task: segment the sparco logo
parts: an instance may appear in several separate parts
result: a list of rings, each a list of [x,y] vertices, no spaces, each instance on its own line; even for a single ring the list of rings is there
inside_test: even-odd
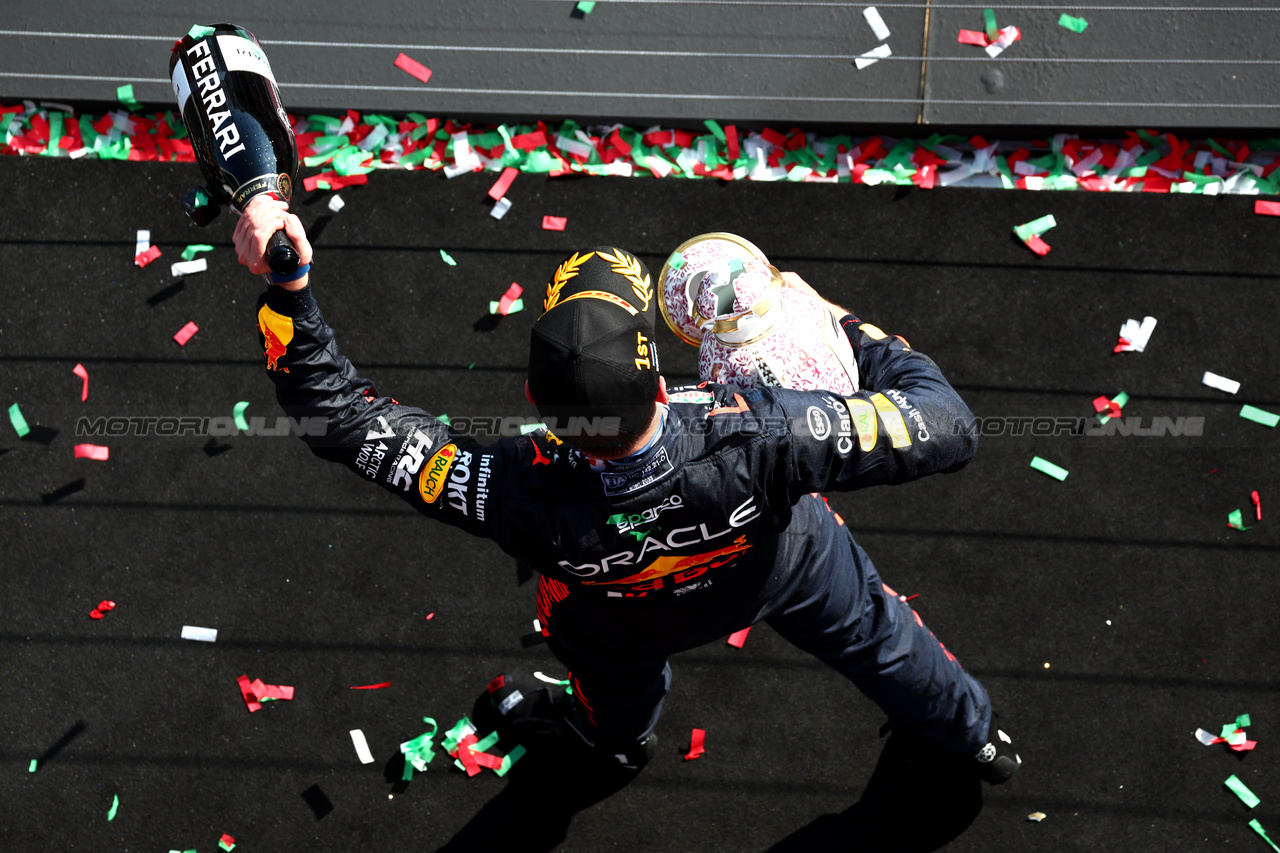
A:
[[[240,132],[233,120],[231,110],[213,111],[226,104],[226,97],[222,87],[222,81],[210,52],[208,39],[202,39],[187,50],[188,57],[205,57],[191,65],[191,73],[195,77],[205,114],[214,135],[219,141],[219,149],[225,159],[245,150],[245,143],[235,144],[240,141]]]
[[[831,424],[830,419],[825,412],[815,406],[811,406],[807,411],[807,421],[809,429],[814,438],[820,441],[827,439],[831,433]]]

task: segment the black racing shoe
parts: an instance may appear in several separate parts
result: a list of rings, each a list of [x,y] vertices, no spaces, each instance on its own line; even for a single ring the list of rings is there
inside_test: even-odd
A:
[[[998,785],[1010,780],[1019,768],[1022,762],[1013,745],[1011,739],[1004,731],[993,727],[995,736],[975,755],[980,778],[992,785]]]
[[[516,743],[528,739],[556,738],[566,733],[566,721],[572,714],[572,698],[562,685],[547,682],[519,671],[511,670],[496,676],[477,700],[473,709],[472,721],[481,732],[498,731],[502,742]]]

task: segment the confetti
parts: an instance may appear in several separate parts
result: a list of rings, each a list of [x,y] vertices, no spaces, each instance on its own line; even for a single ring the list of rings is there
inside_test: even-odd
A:
[[[28,773],[32,773],[36,772],[38,764],[38,759],[31,759],[29,765]]]
[[[109,458],[109,448],[105,446],[90,444],[78,444],[74,446],[74,454],[75,458],[85,458],[98,461],[107,461]]]
[[[228,853],[234,849],[235,845],[235,838],[225,833],[221,835],[219,842],[219,847]]]
[[[440,249],[440,254],[443,261],[448,265],[456,267],[457,263],[444,249]]]
[[[1206,370],[1202,379],[1202,384],[1232,394],[1236,394],[1240,387],[1240,382],[1223,377]]]
[[[113,821],[117,814],[119,806],[119,800],[118,795],[113,795],[113,802],[107,814],[107,821]]]
[[[989,41],[994,41],[998,38],[999,30],[994,9],[986,8],[983,12],[985,28],[985,34]]]
[[[394,65],[424,83],[428,82],[431,75],[432,71],[411,58],[402,52],[396,58]]]
[[[202,258],[189,261],[176,262],[171,265],[171,277],[175,277],[202,272],[207,270],[207,259]]]
[[[1004,28],[1000,31],[998,37],[985,47],[985,51],[991,58],[995,58],[1000,55],[1003,51],[1013,43],[1021,39],[1021,35],[1020,31],[1017,27],[1012,26]]]
[[[1030,463],[1030,467],[1056,479],[1060,481],[1064,481],[1068,475],[1068,471],[1036,455]]]
[[[1078,17],[1074,17],[1064,13],[1062,13],[1058,21],[1058,25],[1074,32],[1078,34],[1083,33],[1088,24],[1087,20]]]
[[[1260,803],[1260,800],[1234,773],[1225,780],[1224,784],[1231,790],[1251,809],[1255,807]]]
[[[202,252],[213,251],[215,247],[210,244],[188,244],[182,252],[181,256],[184,261],[192,261],[197,253]]]
[[[335,194],[328,202],[328,206],[329,210],[335,213],[339,212],[345,205],[345,203],[341,197]]]
[[[863,9],[863,15],[868,24],[871,28],[878,39],[882,41],[890,37],[890,31],[875,6],[870,6]]]
[[[496,219],[502,219],[510,209],[512,204],[507,198],[503,197],[496,203],[490,213],[491,216]]]
[[[1034,812],[1028,815],[1028,820],[1036,822],[1042,822],[1047,816],[1044,812]]]
[[[1120,416],[1122,407],[1129,402],[1129,395],[1125,392],[1120,392],[1115,397],[1110,400],[1106,401],[1105,413],[1100,412],[1097,416],[1098,421],[1104,425],[1109,422],[1111,418]],[[1094,403],[1096,409],[1097,403],[1095,399]]]
[[[596,4],[596,0],[580,0],[576,5],[576,9],[581,12],[584,16],[588,15],[593,11]]]
[[[1146,316],[1141,323],[1133,319],[1129,319],[1123,324],[1119,334],[1120,342],[1114,347],[1113,352],[1132,351],[1143,352],[1157,323],[1156,317]]]
[[[181,639],[205,642],[215,642],[217,635],[217,629],[200,627],[196,626],[184,625],[181,631]]]
[[[1256,490],[1251,492],[1251,500],[1255,506],[1256,520],[1261,521],[1261,510],[1259,493]]]
[[[251,404],[247,401],[240,401],[235,404],[233,411],[233,419],[238,430],[248,431],[249,425],[243,414]]]
[[[90,617],[94,619],[102,619],[106,612],[113,610],[116,606],[115,601],[106,600],[99,602],[98,606],[90,611]]]
[[[431,730],[411,740],[400,744],[399,748],[401,753],[405,756],[405,769],[403,777],[403,781],[411,781],[413,770],[423,771],[427,769],[426,765],[434,758],[434,751],[432,741],[439,728],[435,720],[424,716],[423,721],[430,726]]]
[[[293,686],[264,684],[260,679],[249,680],[246,674],[236,678],[238,686],[250,713],[255,712],[260,709],[263,702],[279,700],[290,700],[294,698],[295,690]]]
[[[1242,418],[1273,428],[1280,422],[1280,416],[1249,405],[1244,405],[1239,413]]]
[[[892,55],[891,47],[887,44],[882,44],[862,54],[855,59],[855,65],[860,71],[882,59],[887,58]]]
[[[1274,216],[1280,216],[1280,202],[1275,202],[1256,200],[1254,208],[1254,214]]]
[[[376,761],[371,753],[365,737],[363,733],[360,729],[354,729],[349,732],[359,759],[362,764],[369,764]]]
[[[705,737],[706,733],[704,729],[694,728],[691,735],[691,743],[690,750],[684,757],[685,761],[693,760],[699,757],[705,753]]]
[[[134,261],[137,266],[144,267],[162,255],[161,251],[158,247],[152,246],[135,256]]]
[[[89,379],[87,370],[82,364],[77,363],[73,369],[74,376],[75,375],[83,380],[82,389],[82,402],[87,400],[89,385]]]
[[[727,644],[741,649],[745,644],[750,628],[749,627],[733,633],[727,639]]]
[[[502,200],[516,177],[520,171],[512,166],[504,169],[500,177],[493,185],[488,192],[488,196],[496,201]]]
[[[1251,529],[1251,526],[1245,526],[1243,523],[1243,515],[1242,510],[1237,509],[1229,513],[1228,522],[1229,528],[1244,531]]]
[[[521,296],[523,289],[519,284],[513,282],[499,301],[490,301],[490,313],[504,316],[521,311],[523,307]]]
[[[352,686],[348,689],[355,690],[371,690],[382,689],[390,686],[391,682],[383,682],[375,684],[356,686]]]
[[[429,612],[425,617],[425,621],[429,621],[433,619],[435,615],[435,613],[433,612]]]
[[[542,222],[542,230],[564,231],[567,224],[567,217],[561,217],[544,215]]]
[[[1221,728],[1220,734],[1216,736],[1206,730],[1198,728],[1194,735],[1203,745],[1210,746],[1219,743],[1227,743],[1232,750],[1238,752],[1249,751],[1256,747],[1256,741],[1249,741],[1244,728],[1252,724],[1248,713],[1237,716],[1235,721],[1225,724]]]
[[[132,84],[126,84],[117,87],[117,101],[132,111],[142,105],[136,100],[134,93]]]
[[[174,340],[180,345],[185,346],[192,336],[198,332],[198,326],[193,322],[188,322],[173,336]]]
[[[150,247],[150,231],[147,229],[138,229],[136,235],[135,258],[147,251]]]
[[[10,406],[8,411],[11,424],[20,439],[25,436],[30,432],[30,428],[20,410],[19,404],[15,402]]]
[[[1257,819],[1252,819],[1248,825],[1266,841],[1272,848],[1280,853],[1280,846],[1278,846],[1270,839],[1265,830]]]
[[[190,29],[188,35],[190,35],[193,39],[198,40],[214,33],[215,32],[214,28],[197,24]]]

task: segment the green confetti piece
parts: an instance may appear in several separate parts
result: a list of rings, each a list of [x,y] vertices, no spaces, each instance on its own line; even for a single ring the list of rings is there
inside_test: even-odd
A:
[[[1058,25],[1079,34],[1083,33],[1088,24],[1086,19],[1071,16],[1063,13],[1058,20]]]
[[[546,424],[540,422],[538,423],[522,425],[520,428],[521,435],[525,435],[542,429],[546,429]]]
[[[1123,408],[1129,401],[1129,395],[1125,392],[1120,392],[1110,401]],[[1098,414],[1097,418],[1101,424],[1105,425],[1112,418],[1108,415],[1104,414]]]
[[[414,774],[414,767],[407,757],[404,762],[404,767],[402,775],[402,780],[407,782],[412,781]]]
[[[118,810],[119,802],[118,795],[113,795],[113,802],[107,814],[107,820],[112,821],[116,816]]]
[[[123,105],[132,110],[139,108],[141,105],[135,98],[132,84],[126,84],[121,86],[117,87],[117,100]]]
[[[244,412],[251,404],[247,401],[240,401],[235,404],[233,416],[237,429],[246,431],[249,429],[249,425],[244,416]]]
[[[496,775],[503,777],[511,768],[526,752],[525,748],[521,745],[517,745],[503,758],[501,766],[494,771]]]
[[[227,844],[220,839],[219,842],[219,847],[223,850],[229,853],[233,850],[236,845],[234,844]]]
[[[188,35],[193,39],[201,39],[211,34],[215,31],[214,28],[196,24],[189,30]]]
[[[1280,846],[1278,846],[1270,839],[1265,830],[1257,819],[1252,819],[1248,825],[1264,839],[1273,849],[1280,853]]]
[[[577,10],[582,12],[584,16],[590,14],[593,10],[596,4],[596,0],[581,0],[576,5]]]
[[[1015,226],[1013,230],[1020,240],[1025,242],[1035,236],[1040,236],[1056,226],[1056,219],[1050,214],[1024,224]]]
[[[451,421],[450,417],[446,414],[442,414],[437,416],[437,420],[443,423],[448,426],[451,426]]]
[[[1234,774],[1233,774],[1225,780],[1224,784],[1238,796],[1246,805],[1250,809],[1255,807],[1260,803],[1260,799]]]
[[[211,201],[211,197],[207,191],[202,187],[197,187],[195,190],[193,203],[195,208],[199,208],[209,205]]]
[[[455,260],[444,250],[440,248],[440,254],[443,261],[447,264],[451,266],[456,266],[457,264]]]
[[[1249,405],[1244,405],[1239,413],[1241,417],[1272,428],[1276,427],[1280,420],[1280,416]]]
[[[988,8],[983,11],[986,35],[990,41],[996,41],[999,36],[999,31],[994,10]]]
[[[25,436],[30,432],[30,428],[19,408],[19,404],[15,402],[9,408],[9,416],[11,423],[20,439]]]
[[[499,734],[495,731],[473,744],[471,748],[475,751],[480,752],[486,752],[499,741]]]
[[[685,265],[686,261],[681,252],[674,252],[667,261],[670,270],[675,271],[681,269]]]
[[[181,256],[184,261],[191,261],[198,252],[213,251],[215,246],[208,244],[190,244],[182,251]]]
[[[1251,725],[1250,719],[1248,714],[1242,714],[1236,718],[1235,722],[1223,724],[1219,737],[1226,738],[1238,729],[1242,729]]]
[[[29,773],[32,773],[36,772],[38,764],[38,759],[31,759],[29,766]]]
[[[1030,467],[1048,475],[1060,481],[1065,480],[1068,475],[1068,471],[1036,455],[1030,463]]]
[[[49,118],[49,141],[45,151],[43,153],[44,156],[52,156],[56,154],[59,148],[59,143],[63,135],[63,115],[61,111],[50,111]]]
[[[1228,521],[1228,526],[1233,529],[1245,531],[1252,527],[1243,525],[1243,515],[1241,509],[1236,509],[1229,514]],[[1224,737],[1227,735],[1221,735]]]
[[[703,121],[703,123],[719,142],[727,144],[727,139],[724,131],[720,124],[710,119]]]

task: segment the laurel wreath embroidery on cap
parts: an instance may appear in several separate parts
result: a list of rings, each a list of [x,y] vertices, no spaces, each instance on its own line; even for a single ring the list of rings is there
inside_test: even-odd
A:
[[[552,282],[547,285],[547,294],[544,301],[544,313],[548,311],[558,303],[561,291],[565,283],[577,275],[580,267],[596,253],[589,252],[581,257],[576,253],[559,266],[554,274]]]
[[[610,263],[614,272],[625,277],[631,282],[633,292],[643,304],[641,309],[647,313],[653,293],[649,275],[645,275],[642,280],[640,276],[640,262],[635,257],[626,255],[620,250],[616,250],[616,255],[609,255],[603,252],[598,252],[599,256]]]

